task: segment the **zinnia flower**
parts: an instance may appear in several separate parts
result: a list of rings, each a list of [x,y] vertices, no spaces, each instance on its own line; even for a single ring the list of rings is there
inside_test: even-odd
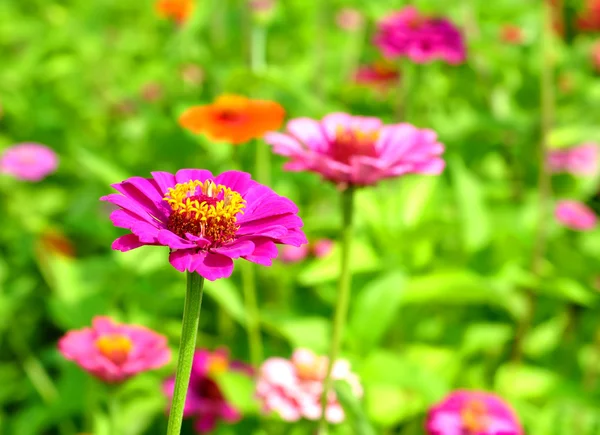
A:
[[[328,358],[315,355],[312,351],[305,349],[297,349],[293,354],[291,360],[276,357],[267,359],[261,367],[257,384],[257,396],[261,402],[265,413],[274,411],[287,421],[296,421],[302,418],[317,420],[321,417],[321,407],[320,402],[323,389],[323,383],[327,370]],[[334,363],[331,376],[335,380],[344,380],[349,383],[354,395],[361,397],[363,392],[357,376],[351,371],[349,362],[340,358]],[[326,418],[331,423],[339,423],[344,420],[345,415],[334,391],[331,391],[328,398],[328,405],[326,409]]]
[[[356,83],[369,86],[373,86],[383,91],[396,84],[400,75],[396,68],[391,63],[385,62],[376,62],[373,64],[360,66],[356,72],[354,78]]]
[[[120,193],[100,198],[121,207],[111,213],[111,219],[115,226],[129,229],[131,233],[120,237],[113,242],[112,246],[115,250],[126,251],[146,245],[161,245],[170,247],[169,261],[179,271],[196,272],[209,280],[231,276],[233,268],[233,259],[241,258],[263,265],[270,265],[278,252],[275,243],[299,246],[307,241],[301,229],[303,222],[297,215],[298,209],[292,201],[278,195],[269,188],[252,180],[249,174],[237,171],[227,171],[215,177],[208,170],[190,169],[181,169],[175,175],[165,172],[152,172],[152,178],[133,177],[112,186]]]
[[[333,248],[333,241],[329,239],[319,239],[311,245],[311,249],[313,254],[316,258],[321,258],[325,257],[330,254]]]
[[[58,158],[55,152],[46,146],[35,143],[21,143],[8,148],[4,151],[0,157],[0,173],[5,173],[24,181],[40,181],[51,173],[55,172],[58,166]]]
[[[343,30],[350,32],[354,32],[360,29],[364,24],[364,19],[362,14],[360,10],[354,8],[346,7],[341,9],[336,13],[335,20],[338,27]]]
[[[215,380],[215,375],[231,370],[245,373],[252,377],[253,373],[251,367],[236,361],[230,361],[227,350],[219,349],[213,352],[205,350],[197,350],[194,355],[191,375],[184,408],[184,418],[195,418],[194,427],[198,433],[210,433],[221,419],[232,424],[240,420],[241,414],[234,406],[228,403]],[[166,395],[172,397],[176,378],[172,377],[165,382],[164,389]]]
[[[169,362],[171,354],[165,337],[143,326],[122,324],[116,323],[110,317],[98,316],[93,319],[91,328],[70,331],[59,340],[58,347],[64,357],[75,362],[85,370],[103,381],[111,383],[121,382],[141,372],[161,367]]]
[[[575,175],[593,175],[597,172],[598,166],[598,144],[592,143],[584,143],[584,144],[566,149],[549,150],[547,160],[549,168],[552,172],[557,173],[564,172],[571,173]]]
[[[591,208],[580,202],[572,200],[563,200],[558,202],[555,211],[555,216],[557,220],[567,227],[574,230],[585,231],[593,229],[596,225],[597,221],[597,217]]]
[[[383,179],[411,173],[430,174],[439,174],[444,168],[444,162],[440,157],[445,147],[437,141],[436,133],[427,129],[419,129],[409,124],[383,125],[378,118],[353,116],[342,113],[335,113],[325,116],[321,122],[312,119],[300,118],[289,121],[287,125],[288,134],[276,133],[268,133],[265,137],[265,141],[273,146],[275,153],[290,157],[284,168],[291,171],[302,171],[307,170],[319,173],[322,177],[335,183],[359,185],[372,185]]]
[[[508,404],[499,397],[488,392],[459,390],[451,393],[441,402],[429,410],[426,426],[427,435],[522,435],[523,431],[517,417]]]
[[[201,106],[195,106],[186,110],[179,118],[180,125],[196,134],[204,133],[212,140],[229,142],[233,144],[239,144],[247,142],[252,139],[261,137],[265,132],[278,129],[282,125],[285,113],[284,109],[277,102],[261,100],[252,100],[242,96],[232,95],[222,95],[212,104]]]
[[[174,20],[176,23],[181,24],[187,20],[192,15],[195,5],[193,0],[158,0],[155,5],[157,13],[162,17]]]
[[[417,63],[427,63],[437,59],[443,60],[451,64],[460,64],[466,59],[466,50],[462,35],[455,25],[446,19],[422,16],[416,8],[409,6],[386,17],[379,23],[374,42],[387,58],[407,57]]]
[[[316,241],[308,244],[297,247],[287,245],[282,247],[282,254],[281,258],[284,263],[294,263],[299,262],[305,259],[310,255],[312,255],[317,258],[322,258],[328,255],[333,248],[333,241],[329,239],[320,239]]]

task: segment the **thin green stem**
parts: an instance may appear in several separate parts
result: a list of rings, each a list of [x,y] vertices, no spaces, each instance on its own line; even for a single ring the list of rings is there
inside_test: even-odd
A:
[[[263,350],[261,333],[260,328],[260,317],[257,299],[257,294],[255,282],[255,265],[251,263],[243,264],[242,271],[242,283],[244,294],[246,313],[246,327],[247,331],[251,362],[253,367],[258,368],[263,360]]]
[[[321,398],[321,404],[322,414],[318,434],[321,435],[326,435],[328,431],[326,416],[326,411],[328,400],[328,395],[332,388],[333,380],[331,376],[332,368],[340,352],[349,305],[351,284],[350,257],[352,234],[352,230],[354,194],[354,188],[351,186],[344,190],[341,196],[342,219],[341,240],[341,262],[340,275],[338,283],[338,296],[335,313],[329,359],[327,371],[323,386],[323,394]]]
[[[108,415],[110,434],[119,434],[121,433],[119,425],[119,421],[118,417],[120,412],[120,407],[118,397],[118,392],[116,387],[110,387],[108,393]]]
[[[256,172],[257,181],[268,186],[271,181],[271,151],[266,144],[256,140],[255,168]]]
[[[251,69],[254,74],[259,74],[265,71],[267,65],[266,60],[266,37],[267,29],[262,23],[253,23],[251,31],[251,40],[250,63]]]
[[[183,413],[195,349],[200,316],[204,282],[204,278],[196,273],[187,272],[187,285],[182,324],[182,330],[173,396],[168,422],[167,435],[179,435],[181,430]]]

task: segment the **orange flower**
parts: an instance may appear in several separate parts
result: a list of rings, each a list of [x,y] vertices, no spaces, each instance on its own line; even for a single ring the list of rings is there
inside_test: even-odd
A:
[[[194,8],[194,0],[158,0],[156,4],[156,11],[161,17],[172,19],[178,23],[182,23],[190,17]]]
[[[204,133],[212,140],[229,142],[233,144],[242,144],[254,138],[261,137],[266,132],[279,129],[282,124],[285,113],[284,109],[277,102],[262,100],[252,100],[242,96],[234,95],[222,95],[212,104],[201,106],[195,106],[188,109],[180,116],[179,121],[181,126],[197,134]]]

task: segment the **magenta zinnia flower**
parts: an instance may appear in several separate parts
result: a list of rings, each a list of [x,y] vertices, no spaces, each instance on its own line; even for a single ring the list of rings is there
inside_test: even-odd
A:
[[[273,146],[274,152],[292,158],[283,168],[293,171],[301,171],[308,170],[321,174],[323,178],[339,184],[372,185],[383,179],[411,173],[428,174],[439,174],[444,168],[444,162],[440,157],[444,150],[444,146],[438,142],[436,133],[427,129],[419,129],[410,124],[383,125],[378,118],[354,116],[342,113],[334,113],[324,117],[322,121],[305,118],[300,118],[289,121],[287,125],[287,134],[271,132],[265,136],[265,141]]]
[[[576,175],[592,175],[596,173],[598,168],[598,144],[592,143],[584,143],[584,144],[566,149],[562,149],[550,150],[547,156],[547,160],[550,171],[556,173],[564,172]]]
[[[437,59],[443,60],[451,64],[459,64],[465,61],[466,51],[462,35],[455,25],[446,19],[422,16],[416,8],[409,6],[384,18],[378,25],[378,31],[373,41],[387,58],[407,57],[417,63],[427,63]]]
[[[141,372],[161,367],[168,363],[171,356],[166,337],[142,326],[115,323],[110,317],[98,316],[93,319],[91,328],[70,331],[59,340],[58,347],[64,357],[75,362],[85,370],[103,381],[111,383],[121,382]]]
[[[274,411],[287,421],[296,421],[302,418],[317,420],[321,417],[321,409],[320,402],[323,391],[323,383],[327,370],[328,358],[319,356],[306,349],[297,349],[293,354],[291,360],[276,357],[270,358],[264,362],[260,369],[257,385],[257,396],[261,402],[265,413]],[[363,392],[357,375],[352,372],[348,361],[339,358],[334,364],[331,375],[334,380],[344,380],[348,382],[354,395],[361,397]],[[326,411],[326,418],[331,423],[340,423],[346,417],[334,391],[328,394],[328,405]]]
[[[441,402],[429,410],[426,426],[427,435],[522,435],[523,431],[517,417],[508,404],[499,397],[488,392],[459,390],[451,393]]]
[[[233,269],[233,259],[241,258],[263,265],[270,265],[279,252],[274,244],[286,244],[296,246],[306,243],[306,238],[301,229],[302,221],[297,215],[298,209],[293,202],[274,193],[271,189],[252,180],[249,174],[237,171],[227,171],[215,177],[208,170],[182,169],[174,175],[166,172],[152,172],[153,178],[134,177],[112,186],[121,193],[105,196],[100,199],[117,205],[121,209],[111,212],[111,219],[115,226],[129,229],[132,233],[120,237],[113,242],[112,246],[114,250],[126,251],[146,245],[161,245],[170,247],[169,261],[179,271],[197,272],[206,279],[211,280],[230,276]]]
[[[587,231],[593,229],[597,223],[597,217],[592,209],[591,209],[583,203],[572,200],[562,200],[557,203],[555,210],[555,216],[557,220],[570,229],[581,231]]]
[[[55,171],[58,166],[58,158],[55,152],[47,146],[35,143],[21,143],[13,146],[5,150],[0,157],[0,173],[6,173],[18,179],[26,181],[39,181]]]
[[[228,403],[214,379],[215,375],[231,370],[241,372],[253,376],[251,367],[236,361],[230,361],[227,350],[219,349],[213,352],[205,350],[197,350],[194,355],[191,376],[184,408],[184,418],[195,418],[194,426],[198,433],[210,433],[221,419],[232,424],[240,420],[241,414],[234,406]],[[175,378],[173,377],[164,382],[164,391],[167,396],[172,397],[174,388]]]

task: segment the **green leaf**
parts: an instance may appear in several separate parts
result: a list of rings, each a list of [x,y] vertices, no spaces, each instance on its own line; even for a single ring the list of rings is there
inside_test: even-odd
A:
[[[481,353],[492,353],[497,354],[502,351],[503,347],[513,337],[513,329],[510,325],[498,323],[477,323],[469,326],[465,332],[462,345],[462,352],[467,355]]]
[[[215,380],[221,389],[227,400],[243,414],[254,414],[258,413],[258,403],[254,396],[255,394],[255,383],[252,377],[243,373],[235,371],[227,371],[215,375]]]
[[[370,424],[358,398],[352,391],[350,386],[347,382],[340,380],[334,381],[334,387],[338,398],[346,413],[350,418],[352,420],[354,429],[353,433],[357,435],[374,435],[376,434],[373,428]]]
[[[319,317],[300,317],[302,318],[282,319],[276,324],[278,331],[287,338],[291,343],[293,347],[304,347],[312,350],[318,353],[326,353],[329,348],[331,324],[327,319]]]
[[[530,330],[524,341],[524,352],[529,356],[534,357],[538,357],[548,353],[555,349],[560,345],[567,323],[567,318],[563,315],[554,317]]]
[[[235,320],[244,325],[246,321],[246,314],[243,302],[239,292],[236,289],[232,283],[232,280],[225,280],[217,280],[209,283],[205,283],[204,291],[208,296],[212,298]]]
[[[353,302],[353,309],[349,321],[352,339],[362,351],[367,351],[379,343],[394,320],[401,303],[403,288],[405,281],[404,275],[397,271],[365,285]]]
[[[423,412],[427,409],[427,404],[423,398],[405,389],[390,385],[378,385],[368,387],[365,392],[365,400],[368,414],[370,419],[375,423],[386,427],[390,427],[402,422]]]
[[[558,382],[557,375],[551,371],[541,367],[526,365],[520,365],[511,363],[501,366],[496,374],[495,384],[497,389],[500,393],[509,397],[528,399],[541,398],[548,395],[555,387]]]

